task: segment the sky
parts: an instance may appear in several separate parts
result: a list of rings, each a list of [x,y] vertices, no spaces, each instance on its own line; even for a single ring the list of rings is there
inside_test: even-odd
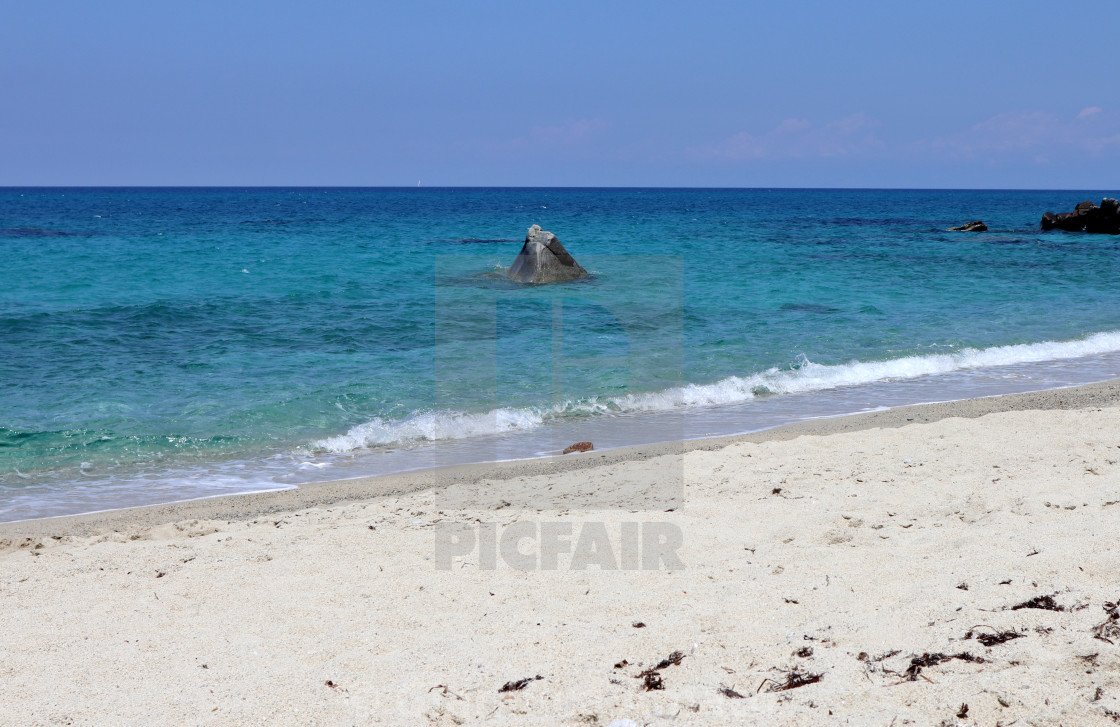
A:
[[[1116,189],[1120,184],[1120,2],[978,0],[926,2],[671,2],[616,0],[539,2],[332,0],[123,1],[12,0],[0,6],[0,185],[628,186]]]

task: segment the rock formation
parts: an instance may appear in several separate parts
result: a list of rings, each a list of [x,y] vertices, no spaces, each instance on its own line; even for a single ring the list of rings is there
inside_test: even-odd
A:
[[[558,282],[585,277],[589,274],[566,250],[553,233],[542,230],[539,225],[533,225],[528,231],[522,249],[511,265],[507,273],[508,278],[519,282],[536,284]]]
[[[1120,202],[1111,198],[1104,198],[1099,207],[1088,200],[1078,204],[1073,212],[1055,214],[1050,212],[1044,214],[1041,221],[1041,229],[1046,230],[1057,229],[1067,231],[1085,231],[1093,233],[1120,234]]]
[[[947,228],[948,231],[984,232],[988,230],[987,225],[981,221],[977,220],[977,221],[970,222],[960,226]]]

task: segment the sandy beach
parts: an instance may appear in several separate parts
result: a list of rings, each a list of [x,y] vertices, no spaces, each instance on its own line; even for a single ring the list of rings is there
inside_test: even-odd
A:
[[[1120,547],[1120,382],[1081,388],[906,408],[814,422],[747,436],[320,484],[295,490],[0,526],[0,723],[15,725],[631,724],[1102,725],[1120,723]]]

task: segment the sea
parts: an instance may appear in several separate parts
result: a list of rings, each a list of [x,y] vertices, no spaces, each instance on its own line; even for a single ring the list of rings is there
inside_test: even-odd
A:
[[[757,431],[794,422],[913,404],[1072,386],[1120,377],[1120,237],[1039,230],[1040,217],[1119,190],[1013,191],[771,189],[406,188],[2,188],[0,192],[0,522],[60,516],[450,465],[551,456],[575,441],[591,441],[601,449]],[[590,274],[586,279],[540,286],[512,283],[504,275],[533,223],[553,232]],[[987,233],[948,232],[945,228],[982,218]]]

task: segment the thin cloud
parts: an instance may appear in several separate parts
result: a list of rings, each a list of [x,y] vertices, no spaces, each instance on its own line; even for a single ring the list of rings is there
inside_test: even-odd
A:
[[[874,132],[879,123],[863,113],[857,113],[818,127],[806,119],[788,118],[766,134],[756,135],[744,131],[727,138],[714,145],[695,150],[699,156],[737,160],[821,158],[859,156],[879,151],[884,145]]]
[[[1064,149],[1098,154],[1120,145],[1120,119],[1104,113],[1100,107],[1090,107],[1083,110],[1073,119],[1061,117],[1055,114],[1040,112],[1002,113],[973,125],[969,130],[917,143],[918,149],[924,148],[956,158],[968,158],[1005,153],[1031,153],[1036,160],[1052,158],[1050,152]]]
[[[608,123],[599,119],[579,119],[557,125],[533,127],[528,133],[508,141],[501,146],[519,149],[534,149],[572,146],[588,142],[602,135],[609,127]]]

